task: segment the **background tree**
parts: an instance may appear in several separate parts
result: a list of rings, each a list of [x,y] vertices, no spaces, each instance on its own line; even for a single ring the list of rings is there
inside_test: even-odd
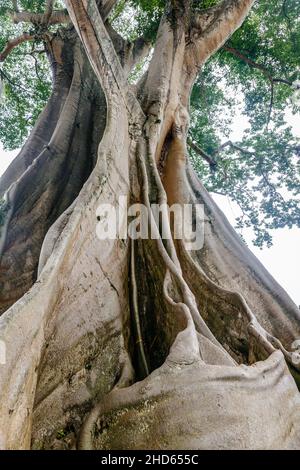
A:
[[[5,217],[1,229],[0,308],[5,311],[0,320],[0,333],[7,346],[7,362],[0,375],[2,401],[0,443],[3,448],[218,448],[299,447],[299,395],[290,371],[298,382],[298,366],[292,346],[300,331],[299,310],[234,232],[195,174],[187,157],[189,147],[194,165],[209,189],[231,195],[240,205],[245,215],[238,225],[253,223],[259,244],[269,240],[267,228],[299,224],[297,165],[298,145],[284,121],[284,108],[297,87],[298,59],[297,1],[272,8],[269,1],[229,0],[218,2],[180,0],[160,1],[66,0],[67,11],[58,1],[24,1],[2,3],[4,36],[2,46],[3,118],[0,131],[7,147],[18,146],[35,123],[25,146],[0,180],[1,195],[6,199]],[[156,240],[98,240],[96,236],[96,209],[100,203],[118,204],[119,195],[126,195],[129,202],[143,202],[152,214],[151,203],[202,203],[205,207],[205,240],[203,250],[189,252],[184,241],[163,239],[161,233],[174,230],[167,213],[163,213]],[[231,89],[238,89],[251,126],[242,142],[228,142],[227,130],[235,109]],[[49,100],[36,122],[36,119],[51,89]],[[282,187],[290,191],[287,201],[281,193]],[[47,59],[53,76],[50,84]]]

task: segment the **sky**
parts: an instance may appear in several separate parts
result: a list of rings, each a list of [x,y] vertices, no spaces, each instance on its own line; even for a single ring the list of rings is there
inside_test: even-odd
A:
[[[251,250],[264,265],[273,276],[289,294],[296,304],[300,307],[300,228],[271,230],[270,232],[273,237],[273,246],[270,248],[265,248],[261,249],[256,247],[251,243],[252,237],[251,229],[243,229],[242,234],[248,246]],[[241,215],[240,210],[236,204],[227,197],[214,195],[215,203],[216,201],[232,225],[235,225],[235,218]],[[247,116],[238,113],[235,120],[232,125],[232,133],[230,137],[233,141],[238,141],[242,139],[244,131],[248,126]],[[300,138],[300,115],[294,115],[288,110],[285,117],[288,124],[293,128],[293,133]]]
[[[256,247],[251,243],[252,235],[251,230],[247,229],[242,230],[242,234],[248,246],[251,250],[273,276],[289,294],[296,304],[300,307],[300,228],[287,229],[287,228],[269,231],[273,237],[273,247],[261,249]],[[214,195],[214,199],[233,226],[235,223],[235,218],[240,215],[240,211],[237,205],[225,196]]]

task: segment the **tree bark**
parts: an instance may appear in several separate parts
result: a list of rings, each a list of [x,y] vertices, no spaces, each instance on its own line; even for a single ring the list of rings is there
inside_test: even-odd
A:
[[[20,154],[2,177],[1,182],[2,195],[6,190],[9,209],[6,219],[7,233],[3,229],[1,242],[0,313],[5,310],[28,290],[36,279],[38,261],[42,243],[48,230],[59,216],[67,209],[77,196],[95,164],[98,144],[104,130],[106,110],[105,100],[78,40],[74,32],[63,40],[59,38],[52,41],[51,59],[54,64],[54,89],[48,104],[31,135]]]
[[[25,250],[35,253],[35,270],[42,242],[38,279],[27,293],[0,317],[0,335],[6,341],[7,361],[0,374],[1,403],[0,424],[0,444],[2,448],[154,449],[297,448],[300,444],[300,397],[292,374],[298,381],[298,367],[293,361],[291,346],[300,333],[300,318],[298,309],[237,236],[195,175],[188,162],[186,139],[189,122],[189,94],[198,69],[241,23],[253,2],[244,0],[223,2],[191,27],[191,2],[184,0],[169,1],[161,22],[154,52],[146,77],[135,92],[127,83],[128,63],[133,64],[139,55],[120,60],[111,39],[113,32],[104,24],[95,1],[67,0],[66,7],[87,54],[76,44],[71,83],[59,89],[64,101],[62,112],[51,112],[52,95],[44,116],[53,116],[53,132],[60,132],[56,142],[59,150],[53,159],[48,147],[37,157],[47,139],[44,134],[45,121],[42,117],[31,137],[26,152],[25,168],[17,160],[4,176],[2,185],[14,194],[1,263],[17,252],[17,239],[26,247],[18,251],[26,266]],[[194,219],[205,227],[204,248],[196,252],[188,251],[186,240],[163,239],[163,231],[174,235],[174,224],[167,211],[163,211],[161,224],[154,224],[155,240],[99,240],[96,235],[97,208],[102,202],[117,206],[119,196],[126,196],[128,203],[143,203],[154,221],[153,203],[202,204],[205,210],[205,220]],[[100,125],[103,107],[82,101],[81,78],[95,90],[103,90],[107,109],[105,127]],[[21,271],[14,262],[12,274],[7,271],[7,295],[11,303],[16,283],[14,279]],[[35,241],[29,235],[36,226],[42,227]],[[55,119],[60,123],[64,114],[64,128],[55,131]],[[34,274],[27,275],[28,279],[25,290],[33,283]],[[31,187],[35,173],[38,186],[33,192]],[[75,127],[79,113],[83,127]],[[46,219],[41,225],[36,214]],[[94,73],[85,61],[87,56]]]

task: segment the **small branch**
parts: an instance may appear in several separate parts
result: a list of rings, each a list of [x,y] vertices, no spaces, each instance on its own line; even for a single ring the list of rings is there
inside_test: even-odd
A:
[[[12,0],[13,8],[13,9],[15,12],[19,12],[20,11],[19,9],[17,0]]]
[[[42,83],[43,80],[42,79],[39,73],[38,66],[38,61],[34,53],[34,52],[33,48],[30,54],[30,55],[33,59],[34,60],[35,68],[36,75],[39,81]]]
[[[225,45],[224,45],[222,49],[238,58],[252,67],[260,70],[269,80],[273,80],[271,73],[263,66],[262,65],[255,62],[251,59],[246,56],[236,49],[232,47]]]
[[[45,14],[47,14],[52,13],[54,4],[55,2],[55,0],[48,0],[46,1]]]
[[[293,86],[293,82],[290,81],[285,79],[277,78],[273,78],[273,83],[281,83],[285,84],[289,86]]]
[[[18,87],[20,89],[24,92],[26,93],[29,91],[23,87],[18,83],[14,82],[4,71],[0,69],[0,78],[2,78],[4,79],[14,87]]]
[[[219,153],[227,147],[229,146],[238,151],[246,155],[253,156],[255,155],[255,153],[243,148],[229,140],[223,144],[215,151],[213,153],[214,156]],[[265,183],[270,189],[271,190],[274,197],[278,197],[284,203],[286,202],[285,201],[281,194],[278,192],[274,184],[269,181],[269,179],[268,174],[263,171],[262,164],[262,160],[259,165],[260,171],[262,176]]]
[[[3,50],[0,54],[0,62],[3,62],[14,48],[23,43],[27,41],[31,41],[35,39],[35,36],[28,33],[23,33],[23,34],[9,41],[8,42]]]
[[[187,138],[187,143],[190,147],[193,150],[206,161],[209,165],[212,172],[215,172],[218,166],[218,161],[215,157],[223,151],[226,147],[230,147],[246,155],[251,156],[255,155],[255,153],[243,148],[229,140],[222,144],[217,149],[212,152],[212,155],[207,154],[207,153],[191,140],[191,138]]]
[[[266,125],[267,130],[270,122],[273,108],[274,100],[274,83],[272,79],[271,84],[271,97],[270,102],[268,115]]]
[[[250,66],[261,71],[271,82],[276,83],[282,83],[291,86],[293,86],[292,82],[288,80],[280,78],[274,78],[271,73],[271,72],[267,70],[264,66],[252,60],[236,49],[227,45],[224,45],[222,49],[230,53],[241,60],[246,63]]]
[[[198,14],[194,15],[191,20],[191,29],[194,33],[191,37],[191,42],[195,48],[194,52],[196,64],[199,67],[215,52],[222,47],[231,35],[240,27],[256,0],[223,0],[215,6],[209,9],[205,9]]]
[[[270,82],[271,86],[271,96],[268,115],[267,120],[267,128],[270,122],[272,113],[274,101],[274,84],[278,83],[282,83],[287,85],[293,87],[293,83],[285,79],[279,78],[274,78],[271,73],[271,72],[267,70],[264,66],[254,61],[246,56],[236,49],[226,45],[224,45],[222,49],[225,51],[230,53],[247,64],[251,67],[260,70]]]
[[[287,21],[289,28],[291,25],[291,20],[288,14],[287,4],[287,0],[284,0],[282,6],[282,10],[283,14],[285,17]]]
[[[217,167],[217,162],[209,155],[206,152],[193,142],[191,138],[187,138],[187,143],[190,147],[193,150],[199,155],[209,164],[211,171],[215,171]]]

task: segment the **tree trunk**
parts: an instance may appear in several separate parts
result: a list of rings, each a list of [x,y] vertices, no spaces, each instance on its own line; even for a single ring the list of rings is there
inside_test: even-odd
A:
[[[0,318],[0,337],[5,341],[7,354],[6,366],[1,366],[0,444],[2,448],[156,449],[255,448],[295,448],[300,446],[300,395],[287,366],[298,381],[298,368],[289,349],[300,334],[299,310],[238,237],[199,181],[188,163],[186,144],[190,92],[198,69],[241,23],[253,1],[226,2],[226,8],[214,10],[214,23],[205,17],[190,29],[190,1],[171,1],[161,22],[153,56],[147,73],[134,89],[127,84],[126,76],[137,57],[120,55],[113,31],[103,23],[95,1],[69,0],[65,4],[84,46],[84,52],[73,30],[58,48],[60,60],[56,59],[54,91],[48,105],[21,154],[1,179],[1,188],[8,189],[11,204],[2,240],[1,277],[1,309],[5,309],[20,297]],[[98,205],[108,203],[118,208],[119,196],[125,196],[129,203],[143,203],[154,219],[152,204],[204,204],[205,221],[194,216],[194,222],[204,225],[204,248],[194,252],[188,251],[186,240],[163,239],[162,231],[174,234],[173,222],[165,210],[160,224],[154,225],[156,239],[99,240],[96,235]],[[17,255],[19,263],[11,261]]]

